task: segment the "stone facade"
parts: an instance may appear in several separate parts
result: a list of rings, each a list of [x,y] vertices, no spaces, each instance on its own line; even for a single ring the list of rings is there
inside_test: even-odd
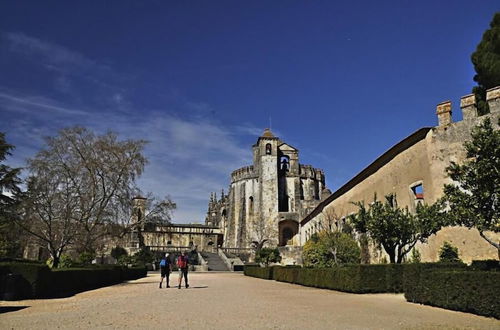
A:
[[[219,227],[209,224],[175,224],[157,225],[144,223],[144,217],[146,213],[146,199],[140,196],[133,198],[133,210],[131,220],[133,224],[141,223],[139,230],[134,230],[123,244],[131,254],[137,252],[141,246],[146,246],[152,251],[182,251],[196,249],[198,251],[214,251],[223,241],[222,233]]]
[[[433,203],[443,195],[443,185],[452,181],[445,175],[445,168],[453,161],[459,163],[465,161],[464,141],[469,140],[472,128],[481,122],[486,117],[491,117],[492,124],[498,129],[498,119],[500,115],[500,86],[488,91],[487,98],[491,113],[478,118],[474,95],[462,96],[461,105],[464,120],[453,123],[451,119],[451,101],[443,102],[437,106],[438,126],[420,129],[394,146],[320,204],[309,214],[301,220],[299,239],[301,246],[316,232],[320,230],[325,222],[333,221],[335,225],[340,226],[344,223],[347,216],[357,212],[357,207],[351,202],[364,201],[367,205],[372,201],[375,193],[380,198],[390,194],[395,194],[399,207],[407,207],[414,212],[417,202]],[[447,227],[430,237],[427,244],[416,245],[424,261],[437,261],[441,245],[447,240],[458,247],[461,259],[468,263],[474,259],[497,258],[497,250],[480,237],[477,230],[458,227]],[[385,255],[380,251],[374,251],[372,258],[375,262]],[[490,237],[500,241],[500,234],[488,233]]]
[[[299,151],[272,134],[267,128],[262,135],[253,146],[253,165],[243,167],[231,173],[231,182],[228,195],[223,194],[219,200],[213,193],[209,203],[206,224],[220,227],[224,236],[224,247],[231,248],[249,248],[253,242],[259,242],[266,240],[271,245],[277,245],[298,244],[299,221],[318,205],[325,186],[325,177],[323,171],[308,165],[299,164]]]

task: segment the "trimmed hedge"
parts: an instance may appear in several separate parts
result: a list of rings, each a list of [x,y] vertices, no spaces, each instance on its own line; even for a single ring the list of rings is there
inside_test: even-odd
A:
[[[500,273],[498,269],[498,261],[475,261],[470,267],[462,263],[426,263],[404,264],[362,265],[349,265],[330,268],[306,268],[274,266],[269,268],[251,267],[245,266],[245,275],[314,287],[330,289],[354,293],[379,293],[384,292],[393,293],[404,292],[407,301],[425,304],[453,310],[475,313],[475,314],[500,318],[500,301],[498,297],[500,290]]]
[[[422,271],[426,271],[434,269],[450,270],[451,269],[465,269],[466,265],[458,263],[449,264],[437,263],[422,263],[418,264],[389,264],[367,265],[348,265],[329,268],[312,268],[290,267],[275,266],[267,268],[263,268],[254,266],[245,266],[245,275],[314,287],[331,289],[354,293],[398,293],[403,292],[406,285],[413,285],[412,279],[405,280],[405,273],[418,274]]]
[[[280,281],[314,287],[331,289],[348,292],[357,293],[365,293],[388,292],[387,285],[387,267],[384,265],[352,265],[332,268],[297,268],[275,267],[273,279]]]
[[[473,270],[486,271],[500,271],[500,261],[498,260],[491,259],[489,260],[473,260],[471,266],[469,267]]]
[[[7,295],[6,299],[13,300],[26,298],[37,297],[46,295],[45,289],[51,284],[50,274],[51,276],[51,271],[47,265],[36,263],[10,262],[2,262],[0,265],[0,300],[6,293]]]
[[[138,267],[130,268],[119,266],[96,266],[88,268],[77,268],[59,269],[51,270],[45,265],[33,263],[26,263],[13,262],[9,263],[0,263],[0,299],[11,300],[16,300],[30,298],[46,298],[67,296],[83,291],[119,283],[123,281],[135,279],[146,276],[147,272],[146,267]]]
[[[273,269],[276,267],[262,267],[254,265],[245,265],[244,268],[244,275],[254,277],[270,280],[273,279]]]
[[[500,301],[498,298],[500,291],[500,272],[492,271],[441,271],[434,270],[427,272],[421,272],[417,275],[411,276],[408,273],[407,277],[411,279],[417,283],[406,288],[405,293],[405,297],[407,301],[419,303],[454,310],[474,313],[479,315],[490,316],[500,319]]]

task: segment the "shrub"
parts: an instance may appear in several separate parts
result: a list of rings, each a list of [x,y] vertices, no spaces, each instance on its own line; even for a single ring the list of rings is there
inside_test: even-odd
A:
[[[51,270],[46,265],[31,263],[0,263],[0,298],[7,296],[16,299],[51,297],[60,297],[70,295],[79,292],[100,287],[119,283],[125,280],[137,279],[146,275],[147,271],[145,267],[136,267],[130,268],[112,265],[98,266],[87,268],[62,268]],[[13,276],[9,274],[18,275]]]
[[[256,252],[256,256],[255,258],[256,262],[261,263],[263,263],[266,267],[271,263],[280,262],[281,260],[280,252],[279,252],[278,248],[262,248]]]
[[[81,252],[78,259],[81,264],[84,265],[90,265],[95,258],[96,256],[95,252],[91,251]]]
[[[349,234],[341,232],[335,232],[323,231],[318,234],[312,239],[309,240],[305,243],[303,253],[304,263],[306,266],[319,267],[331,267],[340,264],[349,264],[360,263],[360,257],[361,251],[356,241]]]
[[[127,256],[128,254],[127,250],[120,246],[115,246],[117,247],[112,248],[111,252],[111,256],[118,261],[123,256]]]
[[[422,287],[420,280],[422,274],[432,273],[436,271],[464,270],[468,267],[462,263],[421,263],[417,264],[406,264],[404,269],[403,276],[403,290],[405,293],[405,298],[409,301],[413,301],[413,295],[418,295]]]
[[[500,271],[500,261],[493,259],[489,259],[491,260],[473,260],[470,269],[476,271]]]
[[[421,255],[419,251],[415,248],[413,248],[412,251],[412,253],[410,257],[410,263],[420,263],[421,261]]]
[[[269,279],[267,280],[273,279],[273,271],[274,267],[262,267],[254,265],[248,266],[250,265],[245,265],[244,268],[244,274],[247,276],[256,277],[264,279]]]
[[[444,308],[500,318],[500,301],[496,293],[500,292],[500,272],[472,271],[456,271],[440,271],[420,272],[417,286],[409,286],[405,288],[405,297],[408,301],[420,303]]]
[[[403,292],[405,287],[405,273],[409,273],[407,280],[414,287],[418,287],[418,275],[412,277],[411,274],[418,274],[429,271],[433,269],[442,269],[446,270],[455,269],[466,269],[466,265],[455,263],[451,264],[435,263],[430,264],[389,264],[367,265],[350,265],[338,266],[327,268],[303,268],[273,267],[273,279],[280,281],[316,287],[356,293],[366,293],[389,292],[394,293]]]
[[[458,248],[454,246],[450,243],[445,241],[439,252],[439,261],[442,262],[461,262],[461,261],[458,255]]]
[[[23,299],[35,297],[42,295],[45,293],[46,286],[51,282],[50,278],[50,270],[47,265],[36,263],[8,262],[9,263],[0,263],[0,293],[4,294],[13,288],[7,287],[8,274],[16,274],[21,276],[22,280],[19,287],[16,287],[18,299]]]
[[[152,263],[154,259],[154,254],[148,249],[143,247],[137,252],[133,255],[133,263],[137,265],[143,265],[148,263]]]

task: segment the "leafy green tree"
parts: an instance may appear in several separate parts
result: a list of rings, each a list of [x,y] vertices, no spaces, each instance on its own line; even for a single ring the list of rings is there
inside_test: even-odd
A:
[[[304,244],[303,253],[304,263],[306,266],[321,267],[331,267],[336,265],[345,264],[360,263],[360,257],[361,251],[355,239],[349,234],[339,231],[330,231],[324,230],[314,235]]]
[[[410,260],[411,263],[420,263],[421,261],[421,255],[419,251],[415,248],[413,248]]]
[[[417,206],[415,214],[411,214],[407,208],[403,209],[398,207],[394,195],[388,195],[385,202],[378,201],[375,195],[374,202],[367,209],[363,202],[353,203],[359,207],[358,213],[350,216],[350,221],[353,223],[356,230],[361,233],[366,233],[378,244],[382,247],[388,255],[391,263],[401,263],[405,257],[413,248],[417,242],[425,242],[427,238],[447,224],[447,219],[445,215],[440,212],[442,206],[439,202],[433,205],[419,204]]]
[[[262,248],[256,252],[256,262],[261,263],[262,263],[267,267],[270,263],[274,263],[282,261],[281,260],[281,256],[278,248]]]
[[[498,250],[498,255],[500,260],[500,243],[487,235],[487,231],[500,233],[500,130],[493,129],[490,119],[486,118],[482,123],[473,129],[471,141],[464,142],[467,160],[462,165],[452,162],[446,169],[447,173],[454,183],[445,185],[443,201],[449,204],[449,215],[455,224],[477,229],[482,238]]]
[[[142,264],[152,263],[154,260],[154,255],[148,248],[144,247],[143,247],[131,257],[133,257],[134,264],[139,264],[144,265]]]
[[[439,252],[439,261],[442,262],[448,262],[446,263],[453,262],[461,262],[461,261],[458,255],[458,248],[454,246],[450,243],[445,241]]]
[[[14,146],[6,142],[5,135],[4,133],[0,132],[0,256],[14,256],[17,254],[19,247],[19,241],[20,233],[13,220],[16,215],[18,205],[20,201],[21,191],[19,187],[21,183],[19,176],[21,169],[19,168],[12,168],[3,163],[14,148]]]
[[[472,63],[477,74],[474,76],[474,80],[479,84],[473,88],[474,95],[475,93],[478,110],[481,115],[489,112],[488,106],[486,102],[486,90],[500,85],[500,13],[496,13],[494,16],[489,29],[484,32],[482,39],[478,45],[476,50],[471,56]]]
[[[96,253],[91,251],[84,251],[86,252],[81,252],[78,257],[78,260],[81,264],[86,265],[90,265],[92,262],[96,257]]]
[[[111,252],[111,256],[115,259],[118,260],[123,256],[127,256],[128,254],[127,250],[124,248],[120,246],[115,246],[117,247],[112,248]]]

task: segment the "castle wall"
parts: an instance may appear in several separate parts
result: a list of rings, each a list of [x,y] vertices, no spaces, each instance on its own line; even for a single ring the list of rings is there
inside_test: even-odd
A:
[[[452,160],[461,164],[465,159],[464,141],[469,140],[472,128],[481,122],[487,116],[478,117],[474,115],[474,109],[470,109],[470,102],[462,102],[465,120],[451,124],[451,103],[447,102],[438,105],[439,126],[432,128],[425,128],[416,132],[396,145],[333,194],[301,221],[300,244],[303,245],[312,234],[321,230],[328,221],[334,219],[334,223],[341,226],[347,216],[357,212],[358,208],[351,202],[364,201],[366,206],[372,202],[376,193],[378,200],[384,200],[385,195],[396,194],[398,206],[408,208],[413,212],[419,199],[429,204],[433,203],[443,195],[443,185],[452,181],[446,176],[445,169]],[[469,262],[475,259],[497,258],[497,250],[480,237],[477,230],[458,227],[446,227],[430,237],[427,243],[416,245],[422,256],[422,261],[438,261],[438,253],[444,241],[448,241],[459,248],[459,253],[462,260]],[[492,123],[496,126],[500,113],[494,108],[488,116],[492,118]],[[417,193],[411,188],[422,184],[423,192]],[[489,236],[500,240],[500,234],[488,233]],[[375,255],[375,259],[382,257],[382,255]]]

